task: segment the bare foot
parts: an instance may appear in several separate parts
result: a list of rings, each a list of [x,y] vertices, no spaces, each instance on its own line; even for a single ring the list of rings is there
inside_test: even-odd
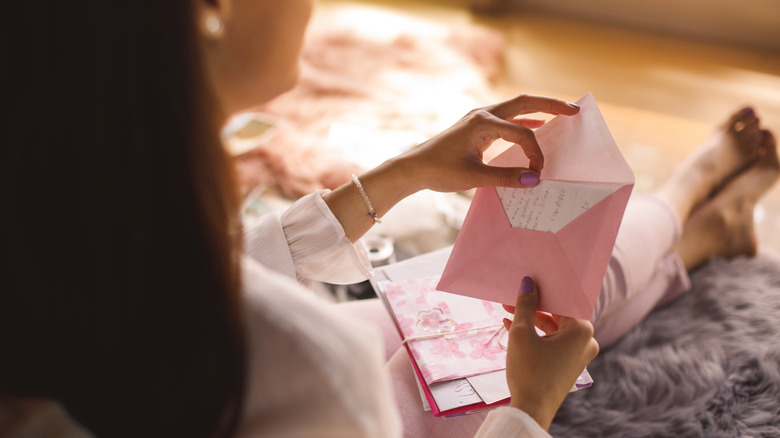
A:
[[[713,134],[676,169],[669,180],[655,194],[666,199],[677,211],[684,223],[698,205],[707,200],[728,181],[756,161],[759,157],[759,152],[762,141],[762,131],[759,127],[759,120],[752,108],[746,107],[732,114],[729,119],[715,130]]]
[[[693,213],[685,224],[681,238],[674,249],[682,260],[687,270],[691,270],[714,256],[729,258],[741,255],[752,256],[756,254],[757,242],[754,228],[753,213],[756,203],[780,177],[780,168],[774,136],[768,131],[760,130],[761,157],[743,172],[737,175],[714,196]]]

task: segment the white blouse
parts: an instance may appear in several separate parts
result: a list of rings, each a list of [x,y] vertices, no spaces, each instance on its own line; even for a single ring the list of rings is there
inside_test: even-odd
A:
[[[246,295],[250,363],[246,404],[239,436],[248,437],[399,437],[403,431],[388,376],[384,368],[384,352],[378,330],[337,316],[335,311],[293,280],[304,283],[314,280],[336,283],[354,283],[366,279],[372,272],[365,248],[359,243],[353,245],[345,236],[343,228],[322,199],[322,191],[302,198],[283,214],[269,214],[245,230],[245,250],[249,258],[243,259],[243,278]],[[518,409],[503,407],[491,411],[477,434],[478,437],[550,437],[533,419]]]
[[[247,397],[238,436],[242,438],[261,437],[383,438],[402,436],[402,422],[395,403],[389,376],[383,367],[385,354],[379,332],[376,328],[338,317],[333,306],[325,304],[294,280],[314,279],[332,282],[359,282],[372,273],[365,249],[348,241],[341,226],[321,198],[321,193],[316,193],[299,200],[285,214],[269,214],[245,233],[245,247],[249,256],[242,259],[242,272],[245,294],[249,357]],[[78,426],[55,401],[5,401],[0,404],[0,436],[11,438],[46,437],[88,438],[92,435]],[[491,412],[477,433],[477,437],[549,437],[548,433],[523,411],[508,407],[500,407]]]

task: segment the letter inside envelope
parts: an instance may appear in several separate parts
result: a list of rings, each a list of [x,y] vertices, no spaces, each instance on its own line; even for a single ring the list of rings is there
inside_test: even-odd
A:
[[[540,310],[560,315],[589,319],[592,315],[625,209],[634,184],[634,175],[612,137],[592,95],[587,94],[577,102],[582,109],[576,116],[558,116],[537,130],[535,134],[546,158],[539,185],[533,188],[482,187],[477,190],[438,285],[438,290],[506,304],[514,304],[523,276],[531,276],[540,287]],[[490,165],[509,167],[514,166],[527,167],[529,162],[518,145],[514,145],[493,160]]]

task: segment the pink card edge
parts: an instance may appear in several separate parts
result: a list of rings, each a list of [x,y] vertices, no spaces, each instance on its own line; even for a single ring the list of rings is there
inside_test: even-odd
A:
[[[460,407],[445,411],[440,411],[432,395],[428,386],[425,382],[408,345],[404,345],[405,347],[417,379],[420,383],[424,394],[431,408],[432,414],[436,417],[449,417],[458,414],[468,414],[474,412],[481,411],[485,409],[496,407],[510,402],[509,398],[493,403],[489,405],[484,402],[477,403],[470,405]]]

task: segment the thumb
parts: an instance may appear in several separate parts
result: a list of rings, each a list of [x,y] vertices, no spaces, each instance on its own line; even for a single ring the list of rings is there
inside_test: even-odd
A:
[[[522,279],[519,293],[516,302],[514,317],[512,325],[518,324],[526,330],[534,331],[534,323],[539,296],[533,279],[527,276]]]
[[[503,167],[483,165],[481,169],[483,183],[479,186],[493,186],[519,188],[536,186],[539,182],[539,173],[528,168],[520,167]]]

